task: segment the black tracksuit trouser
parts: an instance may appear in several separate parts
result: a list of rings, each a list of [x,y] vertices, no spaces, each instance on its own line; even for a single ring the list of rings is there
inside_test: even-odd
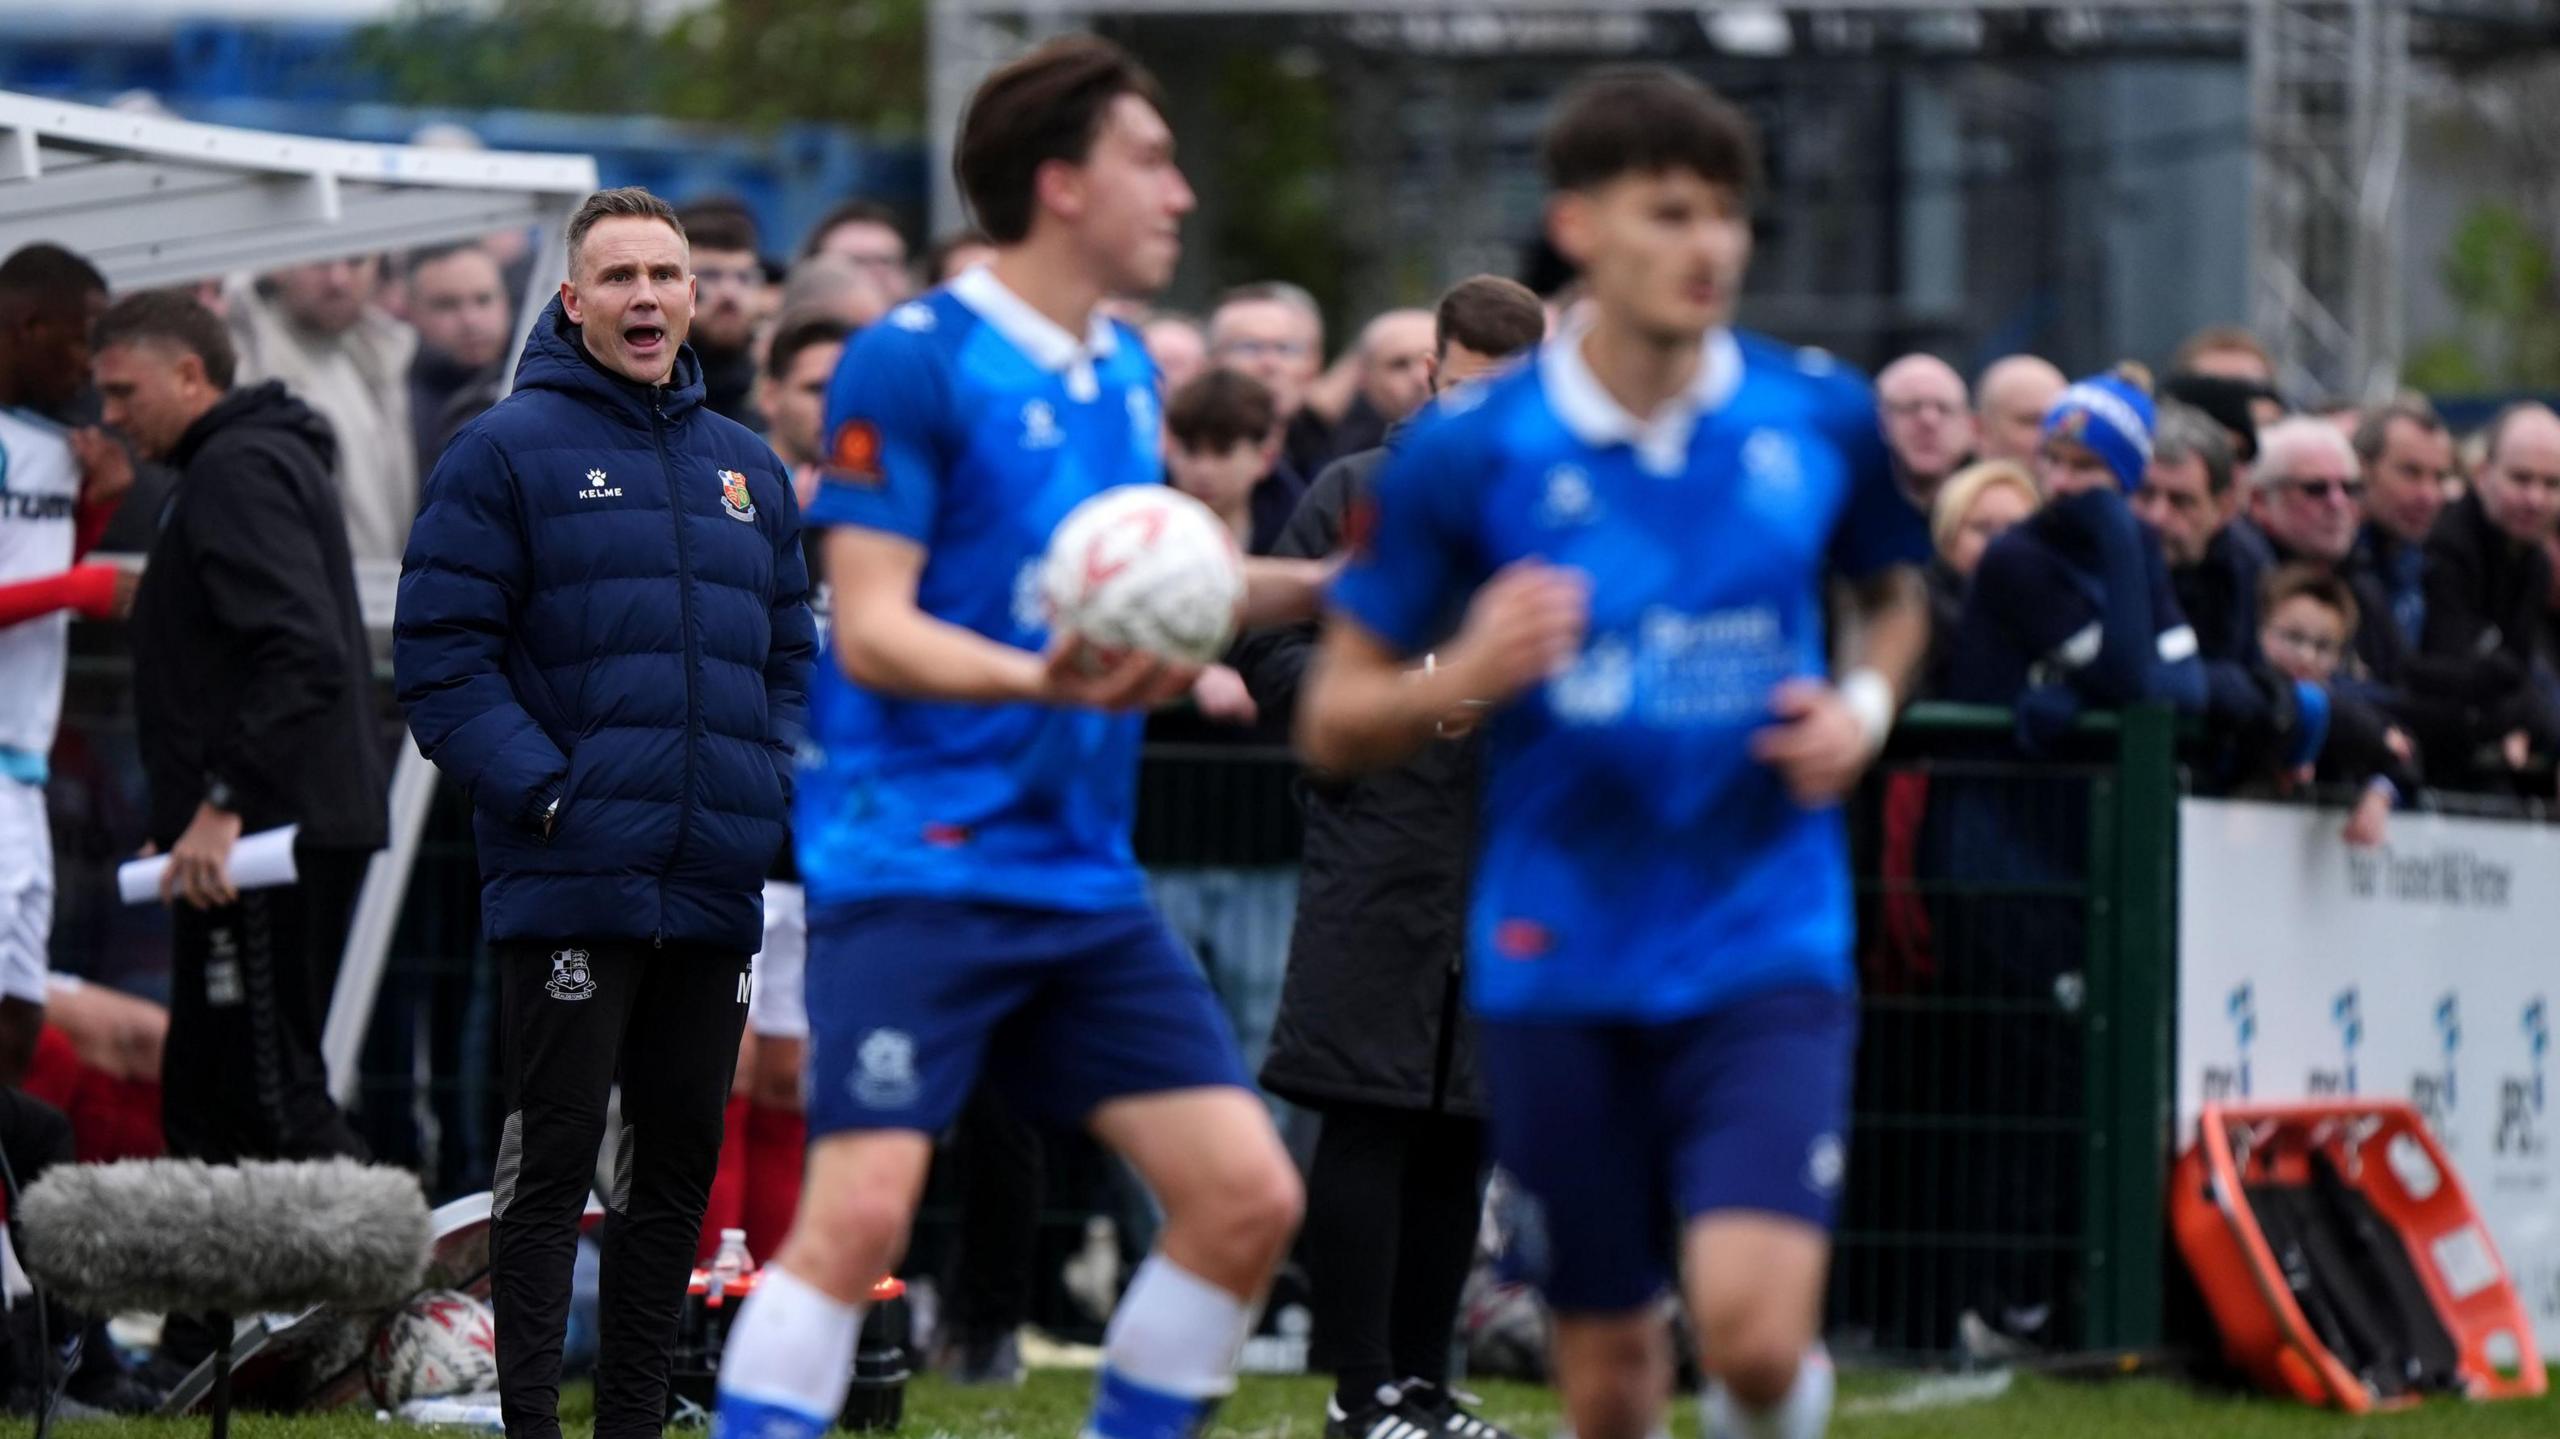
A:
[[[685,945],[567,938],[492,945],[501,998],[508,1105],[494,1177],[491,1261],[500,1389],[506,1432],[518,1439],[556,1439],[560,1368],[581,1212],[595,1183],[611,1088],[621,1084],[620,1135],[605,1182],[595,1428],[598,1439],[656,1439],[663,1433],[673,1345],[723,1134],[723,1121],[748,1006],[749,955]]]

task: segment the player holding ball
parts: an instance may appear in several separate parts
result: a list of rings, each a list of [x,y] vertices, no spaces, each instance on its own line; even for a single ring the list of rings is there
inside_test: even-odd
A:
[[[993,262],[894,312],[853,341],[828,393],[830,463],[805,523],[825,527],[834,662],[816,667],[811,729],[824,757],[803,777],[795,825],[809,910],[809,1169],[797,1222],[740,1319],[721,1367],[717,1433],[740,1439],[814,1437],[832,1424],[847,1390],[864,1296],[902,1255],[933,1147],[985,1069],[1024,1114],[1083,1125],[1131,1161],[1166,1211],[1160,1246],[1139,1268],[1110,1326],[1089,1434],[1104,1439],[1178,1439],[1196,1432],[1232,1379],[1259,1298],[1297,1225],[1299,1182],[1200,970],[1150,908],[1130,836],[1143,710],[1184,694],[1232,624],[1280,622],[1313,613],[1320,570],[1313,562],[1236,561],[1228,541],[1186,546],[1181,506],[1117,499],[1087,516],[1053,586],[1043,561],[1062,520],[1105,489],[1161,481],[1156,377],[1137,334],[1094,313],[1106,296],[1152,293],[1171,277],[1191,196],[1151,77],[1111,44],[1081,36],[1052,43],[990,77],[971,101],[955,157],[958,182],[998,250]],[[1114,654],[1049,624],[1053,596],[1161,641]]]
[[[1345,570],[1298,720],[1309,763],[1348,772],[1400,761],[1463,700],[1492,701],[1467,969],[1497,1160],[1543,1202],[1552,1249],[1553,1364],[1578,1439],[1633,1439],[1657,1431],[1672,1373],[1660,1299],[1680,1277],[1710,1379],[1705,1432],[1720,1439],[1812,1439],[1827,1426],[1832,1375],[1817,1345],[1832,1212],[1843,1176],[1855,1026],[1849,862],[1839,803],[1881,747],[1926,635],[1925,531],[1891,479],[1870,389],[1832,361],[1728,329],[1748,253],[1758,142],[1734,108],[1668,70],[1616,70],[1590,79],[1567,100],[1546,139],[1550,237],[1586,278],[1591,309],[1510,374],[1447,399],[1407,437],[1377,483],[1370,537]],[[1864,653],[1832,682],[1822,591],[1835,570],[1856,584]],[[1473,595],[1454,638],[1432,626]],[[1676,1254],[1662,1219],[1681,1216]]]

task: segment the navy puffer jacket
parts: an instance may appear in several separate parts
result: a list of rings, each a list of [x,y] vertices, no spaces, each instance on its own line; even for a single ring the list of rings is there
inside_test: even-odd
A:
[[[668,386],[644,388],[595,364],[555,298],[532,330],[513,394],[458,433],[428,480],[400,577],[394,656],[399,697],[423,753],[472,796],[488,939],[634,938],[752,952],[761,942],[760,886],[785,836],[795,747],[805,725],[807,671],[814,645],[796,499],[784,466],[755,434],[703,407],[702,369],[688,346]],[[547,842],[540,817],[555,796],[561,803]]]

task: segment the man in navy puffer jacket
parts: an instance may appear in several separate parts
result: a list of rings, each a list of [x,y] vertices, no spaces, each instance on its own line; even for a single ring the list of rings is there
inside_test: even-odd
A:
[[[694,294],[683,230],[662,200],[635,188],[593,195],[568,228],[570,280],[536,323],[510,396],[456,436],[428,482],[404,560],[394,644],[399,695],[422,751],[471,796],[483,883],[483,925],[500,973],[509,1107],[493,1184],[492,1274],[502,1406],[510,1435],[557,1436],[557,1380],[577,1232],[614,1082],[622,1084],[622,1132],[607,1202],[597,1435],[660,1434],[672,1343],[716,1158],[761,925],[761,884],[783,839],[813,639],[795,493],[783,466],[757,436],[704,408],[702,368],[685,342]]]

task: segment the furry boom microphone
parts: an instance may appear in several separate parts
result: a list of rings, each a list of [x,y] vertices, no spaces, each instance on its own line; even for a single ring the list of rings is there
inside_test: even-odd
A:
[[[228,1433],[231,1315],[332,1305],[360,1308],[397,1306],[419,1288],[428,1254],[431,1220],[418,1183],[405,1171],[335,1159],[217,1166],[182,1159],[57,1166],[24,1193],[17,1218],[23,1260],[31,1274],[61,1299],[95,1314],[140,1310],[210,1313],[220,1337],[212,1432]]]

